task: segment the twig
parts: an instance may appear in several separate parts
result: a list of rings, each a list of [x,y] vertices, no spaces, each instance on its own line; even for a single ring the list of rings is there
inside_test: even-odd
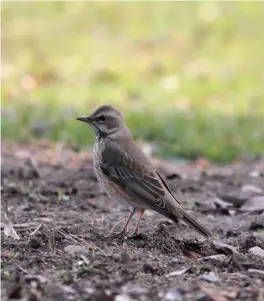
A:
[[[63,231],[59,229],[56,231],[61,234],[61,235],[69,240],[73,241],[75,243],[81,242],[80,241],[74,238],[70,235],[67,234]]]
[[[30,223],[14,224],[13,225],[14,229],[15,227],[18,232],[24,231],[36,229],[37,223],[32,222]],[[1,223],[1,229],[5,228],[6,223]]]
[[[125,218],[119,221],[119,222],[114,225],[107,236],[110,236],[108,235],[112,234],[113,231],[116,227],[118,225],[125,220],[127,219]]]
[[[18,269],[25,273],[26,274],[28,274],[28,271],[20,266],[18,266]]]
[[[38,230],[42,227],[42,224],[38,224],[40,225],[32,232],[31,232],[29,236],[32,236],[36,234]]]

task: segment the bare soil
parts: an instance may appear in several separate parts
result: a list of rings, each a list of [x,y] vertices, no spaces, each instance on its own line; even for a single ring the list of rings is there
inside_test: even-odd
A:
[[[152,159],[174,193],[195,218],[210,229],[214,234],[213,239],[204,239],[184,224],[176,225],[156,213],[149,211],[145,214],[141,228],[141,235],[134,238],[110,239],[105,237],[118,222],[125,219],[128,214],[128,210],[110,200],[100,188],[93,172],[91,155],[85,152],[77,153],[60,145],[55,146],[45,142],[31,144],[23,143],[18,144],[2,142],[2,195],[1,256],[2,300],[12,299],[17,300],[94,300],[98,301],[161,300],[175,301],[180,300],[213,300],[217,301],[234,300],[264,300],[264,257],[247,251],[254,246],[264,249],[264,219],[263,210],[251,208],[244,210],[243,206],[255,194],[260,197],[264,195],[263,160],[244,162],[237,162],[230,165],[220,166],[211,165],[207,168],[194,162],[169,162]],[[4,230],[9,221],[21,239],[17,240],[4,234]],[[116,231],[123,225],[121,223],[116,226]]]

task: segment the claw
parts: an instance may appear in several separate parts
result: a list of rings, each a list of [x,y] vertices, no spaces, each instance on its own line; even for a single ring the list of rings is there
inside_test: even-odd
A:
[[[134,239],[139,240],[143,239],[143,237],[142,233],[139,232],[137,233],[134,232],[132,235],[127,236],[127,239]]]

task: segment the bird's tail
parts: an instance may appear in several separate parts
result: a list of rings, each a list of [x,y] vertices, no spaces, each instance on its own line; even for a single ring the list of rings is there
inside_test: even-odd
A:
[[[200,224],[184,210],[180,213],[182,213],[182,215],[180,218],[182,220],[191,227],[202,235],[206,237],[211,237],[212,235],[212,233],[207,229]],[[177,223],[178,223],[179,220],[179,215],[177,218],[177,215],[173,214],[169,214],[171,215],[167,215],[168,218]]]
[[[192,227],[198,232],[204,236],[207,237],[211,237],[212,235],[211,231],[207,229],[196,221],[196,220],[189,215],[185,212],[184,211],[184,215],[182,219],[183,221]]]

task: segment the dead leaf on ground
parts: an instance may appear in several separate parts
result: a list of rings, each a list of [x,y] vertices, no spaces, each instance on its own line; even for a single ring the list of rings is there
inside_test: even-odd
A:
[[[9,220],[5,226],[4,231],[4,233],[7,237],[11,237],[17,240],[21,239],[20,238],[20,237],[15,230],[11,221]]]

